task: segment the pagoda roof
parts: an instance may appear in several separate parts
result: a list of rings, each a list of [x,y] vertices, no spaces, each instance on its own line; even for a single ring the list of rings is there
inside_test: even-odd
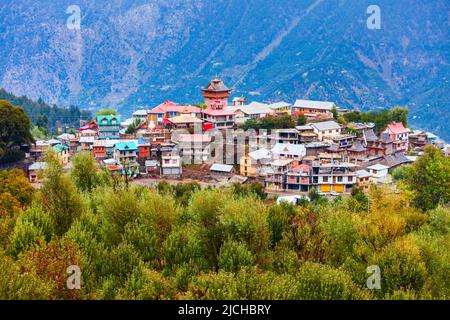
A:
[[[209,84],[205,87],[201,89],[202,91],[207,92],[230,92],[231,90],[230,88],[226,87],[221,79],[216,78],[212,80],[211,80]]]

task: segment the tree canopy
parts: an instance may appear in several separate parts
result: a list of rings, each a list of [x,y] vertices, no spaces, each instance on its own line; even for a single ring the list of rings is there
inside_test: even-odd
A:
[[[450,280],[447,275],[450,264],[448,240],[450,229],[450,209],[444,201],[437,201],[435,209],[413,207],[416,201],[408,191],[372,186],[366,195],[355,189],[350,196],[330,200],[316,193],[310,193],[311,201],[295,206],[285,203],[278,205],[264,193],[258,185],[204,188],[195,183],[172,185],[162,182],[155,188],[131,185],[127,189],[123,183],[104,177],[89,154],[78,154],[71,172],[66,174],[51,153],[47,155],[48,168],[43,171],[43,187],[32,192],[28,183],[18,171],[5,171],[0,176],[0,196],[14,204],[0,208],[0,298],[13,299],[308,299],[450,299]],[[66,268],[71,265],[78,265],[82,272],[81,289],[73,291],[66,289]],[[367,287],[368,269],[377,265],[381,271],[381,288],[374,290]],[[435,169],[443,159],[428,148],[422,162],[416,166]]]
[[[21,107],[14,107],[8,102],[0,99],[0,162],[4,162],[8,161],[13,152],[18,150],[23,145],[29,145],[34,142],[34,140],[31,134],[31,122],[29,118],[25,113]],[[18,160],[14,158],[13,160]]]

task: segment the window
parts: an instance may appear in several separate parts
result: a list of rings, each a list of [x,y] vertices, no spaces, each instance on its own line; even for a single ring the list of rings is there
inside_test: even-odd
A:
[[[351,176],[349,176],[348,179],[349,182],[352,182],[353,181],[353,177]]]
[[[338,176],[337,179],[338,182],[343,182],[343,177],[342,176]]]
[[[328,177],[323,177],[323,182],[327,183],[329,179]]]

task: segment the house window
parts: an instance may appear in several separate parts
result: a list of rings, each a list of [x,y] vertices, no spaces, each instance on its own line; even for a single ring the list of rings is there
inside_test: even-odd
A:
[[[343,177],[342,176],[338,176],[337,179],[338,182],[343,182]]]
[[[349,182],[352,182],[353,181],[353,177],[351,176],[349,176],[348,179]]]
[[[323,177],[323,182],[327,183],[329,179],[328,177]]]

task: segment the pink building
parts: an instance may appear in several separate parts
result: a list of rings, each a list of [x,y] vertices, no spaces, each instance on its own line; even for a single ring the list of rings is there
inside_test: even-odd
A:
[[[384,129],[383,133],[388,134],[394,142],[394,152],[407,152],[408,148],[409,134],[409,130],[405,128],[403,124],[401,123],[394,122],[390,124],[389,124],[385,130]]]

